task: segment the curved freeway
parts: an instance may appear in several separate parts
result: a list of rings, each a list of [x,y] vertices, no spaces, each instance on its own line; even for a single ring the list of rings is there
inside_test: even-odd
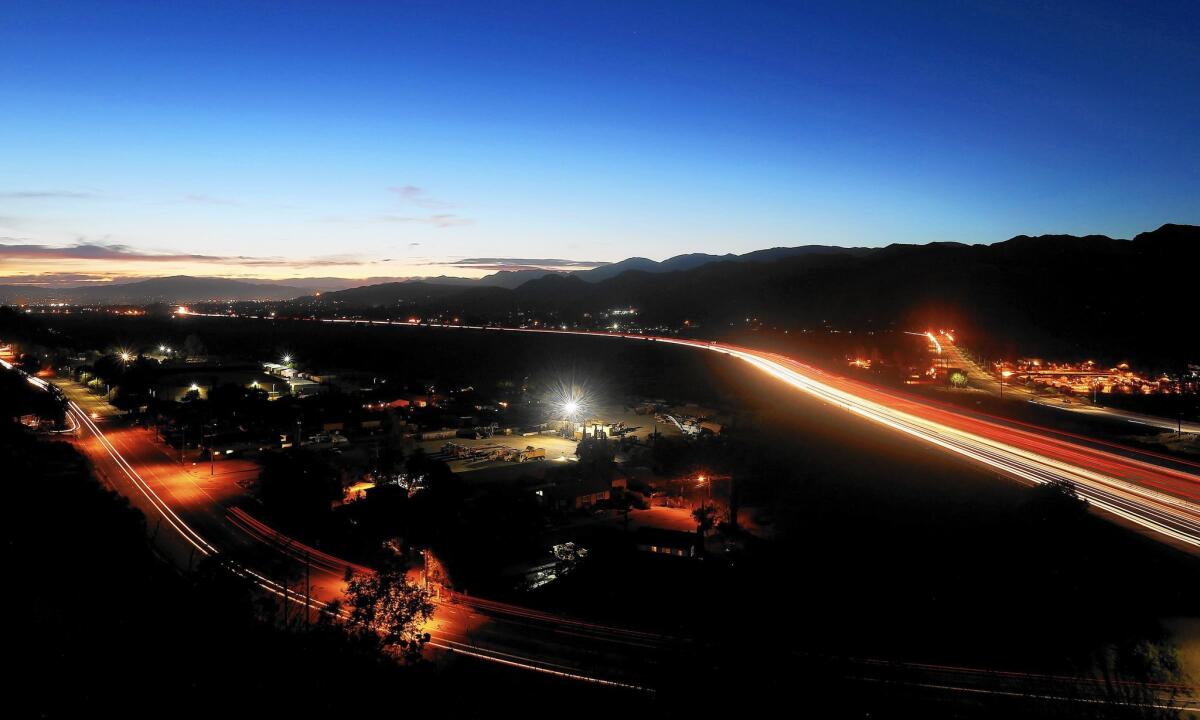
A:
[[[780,354],[727,343],[624,333],[346,319],[320,319],[325,323],[421,327],[500,332],[551,334],[602,337],[675,345],[724,354],[738,359],[804,393],[929,445],[989,468],[1018,481],[1035,484],[1066,482],[1094,507],[1192,553],[1200,550],[1200,464],[1124,447],[1105,449],[1051,429],[982,416],[965,410],[835,375]],[[237,316],[186,312],[186,315],[225,318]]]
[[[987,417],[905,393],[893,391],[832,374],[780,354],[729,344],[642,335],[490,328],[510,332],[550,332],[620,338],[677,345],[730,355],[802,392],[933,447],[949,452],[1018,480],[1035,484],[1066,482],[1093,506],[1195,553],[1200,545],[1200,464],[1123,447],[1106,449],[1067,438],[1055,430]]]
[[[432,325],[485,331],[580,335],[677,345],[731,356],[801,392],[931,446],[1028,483],[1068,482],[1093,506],[1190,550],[1200,549],[1200,466],[1124,448],[1095,446],[1048,429],[1015,424],[837,376],[779,354],[730,344],[630,334],[538,329]],[[277,533],[235,506],[240,490],[230,478],[188,471],[146,431],[126,428],[104,431],[79,404],[87,395],[67,389],[72,418],[81,428],[81,442],[103,476],[137,504],[156,525],[156,546],[180,567],[190,567],[198,555],[218,555],[232,571],[251,578],[265,590],[304,603],[294,583],[307,575],[312,603],[319,607],[341,595],[346,569],[370,572]],[[453,596],[440,602],[431,630],[433,647],[511,666],[627,688],[646,689],[646,681],[673,653],[687,650],[681,641],[652,633],[607,626],[480,599]],[[415,326],[411,323],[351,320],[324,320],[330,322]]]

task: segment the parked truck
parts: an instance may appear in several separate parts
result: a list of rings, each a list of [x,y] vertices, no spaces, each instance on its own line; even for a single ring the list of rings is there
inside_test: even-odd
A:
[[[518,453],[516,457],[517,462],[537,461],[546,459],[546,452],[545,448],[536,448],[532,446],[527,446],[524,450]]]

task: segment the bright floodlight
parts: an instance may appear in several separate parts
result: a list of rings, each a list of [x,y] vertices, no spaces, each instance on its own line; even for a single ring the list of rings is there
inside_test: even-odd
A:
[[[556,413],[556,419],[565,419],[573,422],[588,415],[593,407],[595,399],[586,384],[567,379],[554,380],[547,390],[546,401],[552,413]]]
[[[120,359],[124,362],[128,362],[131,358],[131,354],[123,350],[120,354]]]
[[[291,362],[291,356],[289,355],[284,355],[282,359],[285,364]]]

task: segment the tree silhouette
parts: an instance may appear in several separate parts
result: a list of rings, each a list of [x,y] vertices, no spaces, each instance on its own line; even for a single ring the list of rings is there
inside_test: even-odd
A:
[[[408,581],[402,568],[397,568],[351,578],[347,584],[344,605],[348,613],[348,625],[352,633],[377,637],[381,648],[396,654],[406,662],[414,662],[420,658],[422,650],[431,637],[423,628],[424,623],[433,616],[434,608],[429,591]]]
[[[704,543],[706,535],[715,525],[716,507],[711,504],[706,504],[692,511],[692,516],[697,523],[698,549],[700,553],[704,553]]]

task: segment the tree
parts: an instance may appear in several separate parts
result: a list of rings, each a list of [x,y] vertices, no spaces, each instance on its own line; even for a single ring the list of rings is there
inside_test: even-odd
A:
[[[1080,498],[1074,485],[1067,480],[1056,479],[1049,482],[1036,486],[1029,491],[1024,508],[1033,520],[1049,526],[1055,533],[1065,533],[1073,530],[1075,526],[1086,518],[1089,505],[1086,499]]]
[[[703,554],[704,548],[705,535],[715,526],[716,508],[713,504],[705,504],[693,511],[692,516],[695,520],[697,524],[697,530],[699,551]]]
[[[291,452],[265,453],[262,458],[262,468],[257,484],[258,497],[274,516],[301,527],[318,521],[331,510],[332,503],[342,496],[341,484],[334,470],[320,455],[297,449]]]
[[[1126,637],[1100,650],[1093,659],[1093,671],[1102,683],[1092,691],[1104,710],[1093,717],[1142,718],[1177,718],[1181,716],[1175,705],[1192,697],[1192,691],[1186,684],[1187,678],[1179,659],[1176,648],[1166,638]]]
[[[433,616],[434,608],[430,593],[422,587],[409,582],[402,567],[351,578],[347,583],[344,606],[348,612],[348,625],[350,632],[375,638],[383,650],[398,654],[405,662],[417,661],[431,636],[422,627]]]
[[[187,358],[192,358],[202,356],[205,352],[205,346],[198,336],[194,334],[190,334],[185,338],[184,345],[184,352]]]

